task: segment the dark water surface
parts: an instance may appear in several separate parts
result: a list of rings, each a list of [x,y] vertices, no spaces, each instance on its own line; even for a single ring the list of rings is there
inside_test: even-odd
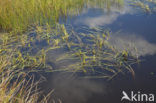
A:
[[[84,32],[76,29],[83,27],[92,28],[99,27],[103,29],[110,29],[112,32],[110,42],[113,45],[117,46],[119,50],[127,47],[125,45],[129,43],[133,44],[138,50],[138,56],[142,61],[141,63],[133,66],[135,73],[136,73],[134,79],[130,73],[123,75],[119,75],[109,82],[104,79],[82,79],[74,77],[67,77],[68,73],[54,74],[49,74],[48,79],[43,88],[47,90],[55,89],[53,96],[56,103],[60,99],[63,103],[125,103],[123,102],[121,102],[122,91],[125,91],[128,95],[132,91],[150,94],[151,93],[156,95],[156,13],[146,13],[139,9],[129,5],[125,3],[125,6],[119,9],[113,7],[109,12],[103,9],[98,8],[85,8],[80,15],[72,17],[68,17],[66,21],[60,20],[61,23],[65,23],[67,25],[72,25],[74,29],[78,32]],[[130,52],[136,54],[130,47]],[[126,101],[125,102],[126,103],[130,102]]]

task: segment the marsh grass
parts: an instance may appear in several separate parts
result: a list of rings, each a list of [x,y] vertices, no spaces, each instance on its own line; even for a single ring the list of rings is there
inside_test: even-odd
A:
[[[67,10],[71,8],[74,9],[81,6],[82,5],[84,0],[46,0],[4,0],[0,0],[0,26],[2,29],[9,30],[22,31],[26,30],[29,26],[36,24],[38,25],[42,25],[46,23],[48,23],[52,25],[54,25],[57,20],[58,22],[59,17],[62,16],[67,16]]]
[[[0,97],[1,95],[0,102],[3,103],[48,103],[48,101],[49,97],[52,92],[52,91],[46,96],[43,97],[45,98],[40,99],[41,95],[41,91],[39,87],[37,86],[43,81],[37,81],[37,82],[35,81],[33,76],[29,77],[28,81],[25,77],[27,75],[21,76],[23,75],[18,75],[18,76],[15,80],[15,74],[12,73],[14,72],[7,71],[8,74],[5,74],[5,76],[1,77],[2,81],[1,79],[0,86]]]
[[[39,103],[38,99],[39,99],[41,90],[38,88],[38,84],[43,81],[35,81],[33,76],[26,75],[31,71],[23,71],[22,68],[24,65],[28,65],[22,63],[23,61],[20,53],[16,53],[18,54],[18,56],[14,56],[17,54],[14,54],[15,52],[11,50],[7,50],[5,51],[1,49],[0,58],[0,102],[3,103]],[[40,102],[43,103],[47,103],[48,97],[44,96],[46,97]],[[31,66],[33,67],[32,63]],[[8,53],[3,53],[6,52]],[[19,68],[21,69],[18,69]]]
[[[122,6],[123,4],[123,0],[73,0],[75,1],[71,0],[0,0],[0,28],[8,31],[13,30],[17,32],[22,32],[27,30],[27,28],[32,26],[33,25],[44,25],[47,23],[51,25],[52,26],[54,26],[57,21],[58,23],[58,21],[61,16],[65,17],[71,15],[75,15],[82,11],[82,9],[85,5],[94,7],[99,6],[102,8],[106,8],[110,9],[112,5],[118,5],[118,7]]]
[[[2,92],[1,96],[4,96],[1,101],[8,101],[12,98],[14,98],[12,102],[18,101],[19,103],[27,101],[26,102],[30,101],[32,103],[39,99],[40,91],[36,90],[37,91],[31,94],[31,95],[25,94],[25,90],[19,85],[24,82],[25,84],[25,76],[32,72],[44,71],[45,72],[54,72],[59,71],[77,73],[77,72],[82,73],[86,77],[107,78],[105,79],[110,80],[120,73],[124,74],[127,70],[134,76],[134,72],[131,66],[131,64],[137,63],[137,57],[133,56],[126,50],[120,52],[116,50],[116,48],[110,45],[108,41],[111,34],[111,32],[107,30],[101,30],[98,28],[93,32],[91,31],[87,34],[80,33],[76,33],[72,28],[68,28],[64,25],[56,24],[56,26],[52,27],[48,24],[47,24],[43,26],[36,26],[31,29],[24,35],[18,35],[3,33],[1,34],[2,38],[0,38],[0,68],[1,84],[0,82]],[[55,62],[60,65],[60,68],[54,68],[46,63],[49,62],[46,58],[49,56],[48,53],[60,49],[64,49],[64,54],[55,60],[51,62]],[[5,83],[11,84],[11,80],[16,79],[14,80],[18,81],[18,77],[22,77],[19,82],[15,82],[15,86],[13,85],[9,87],[11,91],[7,94],[4,94],[8,91],[4,84]],[[29,90],[36,87],[39,82],[37,84],[33,84],[36,83],[31,81]],[[19,86],[20,86],[19,91],[16,96],[14,94],[17,90]],[[43,46],[39,46],[44,43],[46,44]],[[26,95],[26,98],[22,97]],[[66,64],[64,65],[61,66],[61,64]],[[46,100],[48,99],[43,99]]]
[[[118,51],[116,48],[109,44],[108,39],[109,41],[109,37],[111,34],[111,32],[107,30],[103,30],[97,29],[95,30],[100,30],[101,32],[96,31],[96,32],[91,31],[87,34],[73,32],[72,28],[67,28],[63,25],[58,24],[58,26],[54,29],[61,32],[57,32],[53,31],[51,32],[53,33],[48,33],[53,35],[48,39],[53,40],[47,44],[51,47],[47,50],[47,57],[48,55],[49,57],[48,52],[52,52],[55,50],[63,49],[64,50],[63,54],[59,54],[59,55],[56,60],[50,61],[59,65],[58,69],[55,68],[54,67],[52,71],[61,71],[71,72],[75,73],[80,72],[85,74],[85,76],[90,75],[90,77],[97,76],[102,78],[105,77],[110,80],[120,73],[124,74],[125,71],[130,71],[133,76],[133,78],[135,74],[131,66],[131,64],[133,64],[137,63],[138,58],[135,56],[131,55],[128,51],[129,50]]]
[[[1,99],[0,97],[0,102],[5,103],[36,103],[40,102],[37,100],[39,99],[41,95],[41,91],[38,87],[38,84],[42,81],[38,81],[34,80],[34,77],[29,77],[29,75],[28,74],[32,72],[37,72],[38,69],[45,68],[45,51],[42,49],[37,52],[36,55],[32,55],[32,50],[35,40],[31,37],[27,35],[14,35],[14,33],[9,33],[11,34],[5,33],[1,33],[0,44],[0,93]],[[45,98],[43,98],[44,103],[46,103],[48,99],[49,96],[45,96]],[[41,103],[43,103],[42,100]]]
[[[0,35],[0,96],[3,98],[0,98],[0,102],[31,103],[38,103],[40,98],[41,92],[38,87],[39,81],[35,82],[34,77],[28,77],[29,73],[41,71],[46,72],[54,72],[59,71],[76,73],[78,72],[82,73],[86,77],[105,78],[108,80],[110,80],[120,73],[130,72],[134,77],[134,72],[131,66],[132,64],[137,63],[137,58],[133,56],[126,50],[121,51],[117,51],[115,47],[111,46],[108,41],[111,34],[110,30],[102,30],[99,28],[94,28],[91,30],[86,28],[82,28],[88,32],[87,34],[75,32],[73,28],[69,26],[69,28],[66,26],[58,23],[58,19],[62,16],[64,17],[79,14],[84,6],[89,7],[97,7],[98,4],[101,7],[107,8],[108,11],[112,6],[116,5],[118,8],[124,4],[123,0],[0,0],[0,27],[2,31]],[[57,59],[46,59],[50,56],[48,53],[60,49],[64,50],[63,54],[60,54],[59,57],[54,57]],[[48,64],[48,62],[59,64],[59,68],[55,68]],[[52,92],[45,97],[41,103],[48,103],[48,98]],[[30,78],[27,81],[26,77]]]

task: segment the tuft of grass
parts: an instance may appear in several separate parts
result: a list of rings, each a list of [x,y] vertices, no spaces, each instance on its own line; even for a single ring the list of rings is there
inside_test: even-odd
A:
[[[31,38],[27,35],[15,35],[11,33],[1,33],[0,44],[0,93],[1,99],[0,97],[0,102],[5,103],[39,103],[38,99],[39,100],[41,95],[41,91],[38,87],[38,83],[39,85],[40,81],[34,81],[34,78],[29,76],[28,74],[31,72],[37,72],[37,70],[45,68],[45,57],[46,55],[45,50],[42,49],[35,54],[37,55],[32,55],[32,47],[34,44],[35,40],[33,40],[32,36]],[[45,96],[45,97],[41,103],[47,103],[49,96]],[[28,77],[28,81],[27,79]]]
[[[41,94],[40,92],[41,92],[38,87],[38,84],[42,81],[34,81],[34,77],[30,76],[28,80],[25,78],[29,75],[27,75],[28,72],[21,71],[23,70],[21,69],[17,69],[23,66],[20,65],[22,65],[21,62],[23,61],[22,58],[14,57],[14,51],[9,51],[11,52],[7,54],[9,55],[3,55],[4,50],[1,49],[0,58],[0,102],[3,103],[39,103],[39,101],[38,101]],[[47,103],[48,97],[46,97],[40,102],[43,103]],[[17,56],[21,56],[20,52],[19,55]],[[7,52],[9,52],[8,50]],[[17,64],[14,64],[15,63]]]

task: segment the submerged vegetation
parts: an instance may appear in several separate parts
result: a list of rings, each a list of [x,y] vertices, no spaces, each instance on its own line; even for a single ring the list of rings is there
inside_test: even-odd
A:
[[[37,102],[45,103],[47,102],[49,95],[45,96],[44,100],[40,100],[40,90],[37,85],[42,81],[35,81],[34,78],[30,73],[39,71],[48,72],[62,71],[76,73],[81,72],[85,77],[106,78],[109,80],[113,79],[116,75],[120,73],[124,74],[127,70],[134,76],[135,74],[131,66],[131,65],[139,62],[138,58],[129,53],[128,50],[118,51],[115,46],[110,45],[108,41],[111,34],[111,30],[105,30],[97,28],[89,30],[87,28],[83,28],[88,32],[86,33],[79,33],[75,32],[73,28],[67,25],[59,24],[60,17],[65,17],[75,15],[80,13],[84,7],[97,7],[105,8],[109,11],[111,10],[111,6],[115,5],[118,9],[124,5],[124,0],[0,0],[0,66],[0,101],[5,103],[9,102],[18,103],[39,103]],[[55,59],[50,58],[51,52],[56,51],[54,50],[63,51],[59,56],[54,57]],[[52,64],[60,65],[55,67]]]
[[[106,30],[100,30],[93,32],[89,32],[88,34],[78,33],[74,32],[72,28],[67,28],[63,25],[58,24],[54,27],[50,27],[48,24],[44,26],[38,26],[29,30],[28,34],[15,36],[10,34],[5,33],[1,34],[2,38],[0,39],[1,45],[1,54],[0,52],[1,58],[1,69],[0,67],[1,73],[1,85],[2,85],[1,89],[4,90],[2,95],[5,97],[6,94],[9,98],[2,98],[1,102],[2,101],[6,101],[13,96],[16,99],[11,99],[12,102],[19,100],[19,103],[27,101],[36,102],[35,100],[38,100],[40,91],[36,90],[35,92],[26,94],[25,93],[27,90],[24,84],[27,83],[26,78],[30,73],[39,71],[50,72],[60,71],[76,73],[79,72],[83,74],[87,77],[106,78],[110,80],[115,77],[119,73],[124,73],[124,71],[130,71],[134,77],[134,72],[130,64],[137,63],[137,58],[131,55],[125,50],[121,52],[118,52],[115,47],[111,46],[108,41],[110,36],[111,32]],[[51,55],[49,53],[56,50],[63,50],[62,54],[54,60],[55,59],[45,59]],[[59,64],[60,66],[55,68],[53,65],[49,65],[49,63]],[[35,84],[28,83],[31,87],[27,89],[30,89],[34,88]],[[28,95],[29,100],[25,100],[25,95]],[[7,95],[8,89],[7,91],[8,86],[11,90]],[[45,44],[44,47],[40,45]],[[19,97],[20,99],[15,100]],[[13,86],[12,84],[13,81]],[[43,99],[46,100],[48,99]]]
[[[144,12],[149,13],[156,12],[156,7],[155,9],[156,4],[156,0],[133,0],[131,4],[136,7],[142,9]]]

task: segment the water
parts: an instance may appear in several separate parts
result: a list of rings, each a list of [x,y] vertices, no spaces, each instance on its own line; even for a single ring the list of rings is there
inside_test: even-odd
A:
[[[103,79],[84,79],[73,77],[67,77],[68,73],[63,73],[55,75],[48,74],[48,82],[45,83],[44,87],[47,90],[55,89],[53,96],[55,101],[59,101],[59,99],[66,103],[121,103],[122,91],[126,91],[128,94],[132,91],[136,92],[140,91],[142,93],[152,93],[156,95],[156,56],[156,12],[151,14],[143,12],[143,10],[136,8],[125,3],[124,7],[118,8],[114,7],[109,11],[97,7],[95,8],[85,8],[79,15],[71,17],[67,17],[65,21],[60,18],[60,23],[65,23],[66,25],[70,25],[78,32],[85,32],[82,30],[77,28],[85,27],[88,28],[93,28],[98,27],[104,29],[110,29],[112,32],[111,38],[109,42],[113,45],[115,45],[119,51],[129,47],[129,51],[133,54],[137,54],[136,53],[131,46],[126,46],[129,44],[133,44],[138,50],[138,57],[143,61],[139,64],[133,66],[135,73],[136,73],[134,79],[129,72],[124,75],[119,75],[112,80],[111,81],[107,81]]]

